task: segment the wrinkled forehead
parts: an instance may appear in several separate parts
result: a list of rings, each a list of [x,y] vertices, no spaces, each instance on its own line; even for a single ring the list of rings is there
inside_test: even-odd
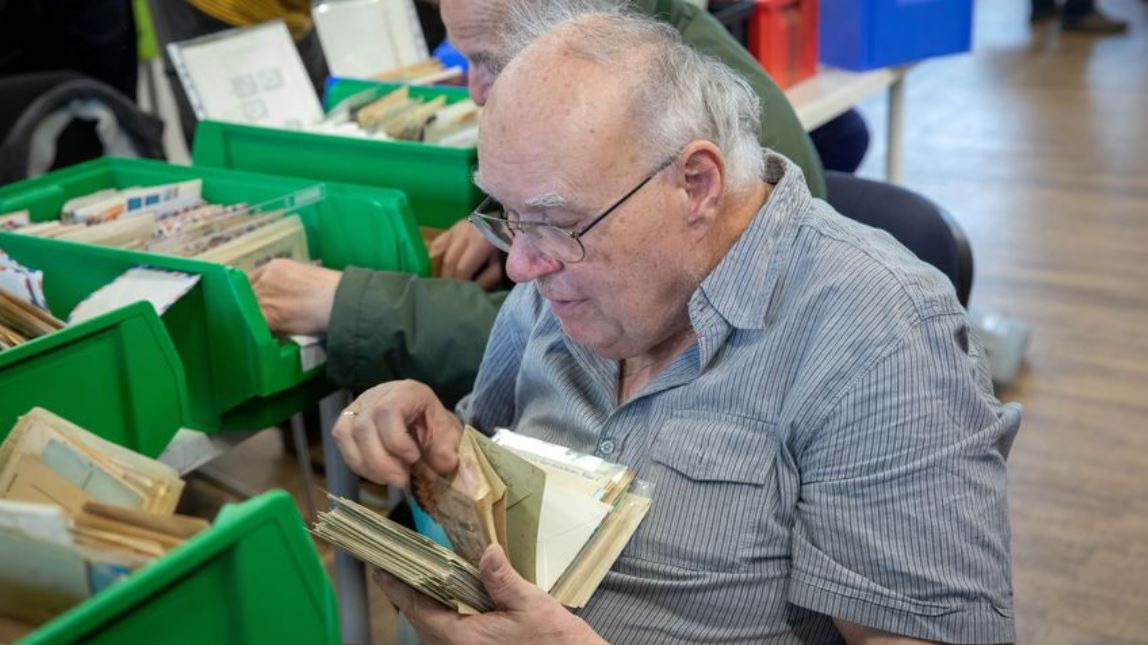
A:
[[[440,13],[452,45],[470,59],[501,56],[503,47],[500,38],[500,29],[506,15],[506,0],[443,0],[440,4]]]
[[[634,123],[627,85],[600,65],[541,52],[536,56],[512,65],[496,82],[483,112],[479,133],[479,172],[477,179],[483,187],[496,192],[510,186],[515,189],[528,183],[536,193],[547,176],[556,177],[555,181],[581,185],[614,174],[627,175],[626,169],[640,158],[639,124]],[[495,195],[504,199],[513,195]]]

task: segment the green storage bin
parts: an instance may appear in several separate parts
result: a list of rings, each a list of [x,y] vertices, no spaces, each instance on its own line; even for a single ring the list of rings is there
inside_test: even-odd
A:
[[[0,442],[8,435],[18,418],[36,406],[47,408],[108,440],[152,457],[159,455],[186,420],[188,402],[183,365],[162,322],[148,303],[137,303],[0,352]],[[46,286],[63,278],[50,270],[44,274]],[[68,312],[56,307],[52,313],[61,317]]]
[[[211,645],[267,643],[339,643],[336,601],[332,586],[289,494],[275,490],[239,504],[224,506],[212,527],[137,572],[42,626],[19,642],[23,645],[42,645],[72,643],[99,644],[163,643],[167,645]]]
[[[200,282],[163,315],[163,321],[182,360],[186,374],[189,403],[188,426],[206,431],[258,429],[281,421],[300,409],[300,393],[318,396],[334,388],[322,385],[322,367],[305,372],[300,365],[299,349],[294,343],[280,343],[267,328],[246,275],[237,269],[203,261],[0,232],[0,247],[22,264],[53,274],[66,274],[70,279],[45,284],[45,294],[51,305],[66,313],[91,292],[133,267],[143,265],[201,275]],[[332,268],[341,269],[348,265],[429,275],[429,260],[404,195],[400,191],[327,183],[325,200],[298,210],[307,232],[310,254]],[[56,217],[65,200],[104,188],[154,185],[202,177],[204,199],[216,203],[261,202],[315,185],[309,181],[219,169],[176,166],[148,160],[104,158],[0,188],[0,212],[28,209],[36,222]],[[227,417],[227,412],[245,403],[247,409],[234,424]],[[102,373],[116,368],[109,364]]]
[[[407,194],[416,219],[420,225],[446,229],[469,214],[484,197],[471,180],[477,165],[476,148],[454,148],[402,141],[386,141],[205,121],[198,124],[193,147],[193,164],[399,189]],[[358,80],[341,80],[332,84],[327,95],[328,108],[347,96],[371,88],[380,96],[400,85]],[[467,98],[467,91],[460,88],[410,87],[411,96],[430,98],[445,94],[452,103]]]

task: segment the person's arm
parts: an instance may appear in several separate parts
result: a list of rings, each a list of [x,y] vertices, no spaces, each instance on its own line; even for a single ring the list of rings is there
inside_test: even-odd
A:
[[[1014,640],[1005,460],[1020,422],[1019,408],[1000,404],[993,396],[980,348],[961,313],[928,316],[892,335],[839,389],[820,393],[826,405],[798,422],[786,443],[791,461],[800,472],[801,487],[793,524],[789,602],[832,617],[849,643],[893,643],[899,637],[946,643],[999,643]]]
[[[507,293],[488,293],[477,283],[459,280],[424,278],[398,273],[348,268],[343,274],[334,296],[327,341],[328,376],[340,385],[359,390],[393,379],[407,378],[427,383],[449,407],[472,388],[494,320]]]
[[[279,258],[257,269],[251,276],[252,288],[273,334],[327,334],[328,376],[339,385],[359,391],[392,379],[411,378],[428,383],[450,405],[472,388],[492,324],[506,293],[487,293],[476,282],[422,278],[406,274],[350,268],[345,273]]]

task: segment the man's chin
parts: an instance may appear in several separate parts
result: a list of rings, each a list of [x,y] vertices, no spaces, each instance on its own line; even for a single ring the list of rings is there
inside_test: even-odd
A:
[[[573,342],[590,350],[600,357],[611,360],[622,360],[626,355],[624,351],[620,351],[615,343],[610,343],[602,334],[600,329],[588,329],[587,325],[591,322],[586,320],[567,321],[559,318],[563,333]]]

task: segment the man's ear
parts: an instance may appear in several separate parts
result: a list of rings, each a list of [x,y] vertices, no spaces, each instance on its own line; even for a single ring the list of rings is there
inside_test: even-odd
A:
[[[687,224],[691,230],[705,231],[716,221],[724,191],[725,171],[724,160],[718,147],[713,142],[698,140],[687,145],[683,150],[678,160],[679,176],[688,199],[688,219]]]

